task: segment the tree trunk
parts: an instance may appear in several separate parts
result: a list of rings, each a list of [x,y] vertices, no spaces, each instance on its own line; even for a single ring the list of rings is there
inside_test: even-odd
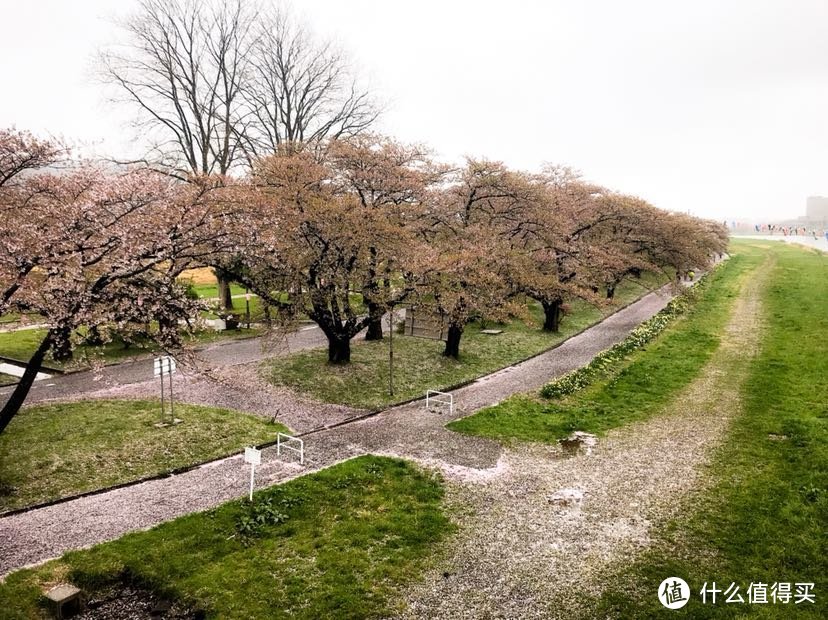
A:
[[[50,330],[29,361],[25,371],[14,391],[4,405],[2,411],[0,411],[0,434],[5,429],[13,417],[18,413],[24,402],[41,367],[46,355],[53,343],[53,335]]]
[[[560,324],[562,300],[556,300],[550,302],[544,301],[542,302],[545,318],[543,328],[544,331],[558,332]]]
[[[382,322],[383,310],[375,300],[379,297],[380,291],[380,284],[377,280],[377,258],[378,252],[376,247],[370,247],[370,265],[368,273],[368,277],[367,286],[363,287],[363,300],[368,310],[369,318],[369,322],[366,333],[365,340],[370,341],[382,340],[383,336],[382,331]]]
[[[449,324],[447,338],[444,353],[443,351],[443,356],[459,359],[459,350],[460,340],[463,332],[463,328],[453,324]]]
[[[378,304],[371,302],[367,302],[368,310],[370,319],[365,336],[365,341],[375,341],[383,339],[382,318],[384,313],[382,307]]]
[[[104,344],[103,338],[98,327],[96,326],[90,327],[86,336],[84,340],[85,344],[92,346],[100,346]]]
[[[64,327],[55,332],[52,332],[51,346],[52,348],[52,357],[55,361],[62,362],[67,362],[73,359],[73,353],[71,341],[72,330]]]
[[[345,337],[329,337],[328,358],[329,363],[336,364],[346,364],[350,362],[351,351],[350,346],[350,339]]]
[[[233,310],[234,308],[230,285],[230,281],[224,275],[217,272],[216,276],[217,276],[219,295],[220,307],[226,310]]]
[[[607,287],[606,294],[606,298],[608,299],[612,299],[614,298],[615,290],[615,285],[608,285]]]

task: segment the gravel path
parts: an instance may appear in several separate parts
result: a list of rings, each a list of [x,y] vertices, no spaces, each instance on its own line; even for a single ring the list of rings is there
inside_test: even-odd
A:
[[[497,402],[515,392],[536,389],[551,378],[583,364],[600,351],[624,338],[634,326],[656,313],[670,298],[665,289],[648,295],[549,352],[478,381],[454,392],[458,407],[453,415],[425,411],[421,401],[387,410],[371,418],[306,436],[306,464],[300,467],[293,456],[276,457],[275,448],[264,450],[262,467],[257,468],[257,488],[274,484],[364,453],[396,454],[439,467],[453,476],[487,477],[499,470],[502,448],[494,441],[457,434],[443,428],[446,422]],[[148,482],[0,519],[0,576],[25,565],[37,563],[68,551],[119,537],[129,531],[145,529],[184,514],[212,507],[245,494],[249,471],[236,456],[172,477]],[[258,387],[221,388],[218,392],[206,394],[196,378],[190,384],[180,378],[182,400],[224,404],[270,416],[286,406],[287,397]],[[298,404],[296,409],[281,410],[279,417],[296,430],[327,416],[328,423],[358,413],[354,410],[302,410]],[[86,391],[85,397],[142,395],[140,384]]]
[[[461,529],[444,556],[422,582],[407,592],[408,618],[553,618],[592,617],[588,604],[599,596],[602,572],[630,559],[648,544],[651,527],[675,514],[690,492],[704,484],[703,465],[727,431],[729,420],[739,412],[739,389],[758,344],[761,282],[750,273],[734,306],[721,345],[702,372],[658,417],[618,429],[601,439],[591,453],[566,458],[557,447],[529,443],[504,451],[493,469],[471,475],[449,471],[449,501]],[[551,501],[552,496],[567,488],[583,498],[567,505]],[[765,266],[755,273],[769,273]]]
[[[91,394],[104,389],[145,382],[153,376],[153,361],[151,357],[145,356],[91,370],[71,373],[35,383],[26,400],[27,404],[56,400],[64,400]],[[322,346],[326,343],[325,335],[315,326],[305,326],[285,337],[279,338],[257,337],[223,341],[212,344],[199,351],[197,357],[201,366],[235,366],[255,362],[271,356]],[[5,402],[14,387],[0,388],[0,403]],[[178,366],[183,371],[185,367]]]

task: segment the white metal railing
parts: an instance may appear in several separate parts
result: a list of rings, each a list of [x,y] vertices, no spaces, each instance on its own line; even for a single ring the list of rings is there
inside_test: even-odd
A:
[[[453,414],[453,396],[452,394],[435,390],[428,390],[426,393],[426,410],[430,410],[433,402],[443,406],[448,406],[450,415]]]
[[[304,443],[302,439],[280,432],[277,435],[277,455],[281,455],[282,448],[296,452],[300,455],[300,464],[304,465]],[[288,445],[292,442],[300,444],[298,448],[292,445]]]

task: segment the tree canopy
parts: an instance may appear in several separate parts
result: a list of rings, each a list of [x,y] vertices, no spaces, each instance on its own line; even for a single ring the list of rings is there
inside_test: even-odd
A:
[[[611,296],[622,278],[660,270],[678,276],[693,268],[703,268],[726,247],[727,234],[722,226],[684,214],[662,211],[638,197],[623,195],[586,181],[565,167],[548,167],[537,174],[512,169],[500,162],[470,158],[457,168],[438,162],[423,146],[406,144],[375,133],[317,140],[299,147],[283,145],[253,161],[250,173],[217,175],[194,171],[185,181],[145,166],[113,166],[74,161],[64,145],[15,130],[0,131],[0,314],[38,315],[49,327],[20,384],[0,415],[3,426],[18,410],[47,354],[57,359],[69,354],[80,330],[106,335],[136,324],[158,324],[154,336],[162,346],[176,347],[180,331],[198,320],[201,305],[188,297],[177,276],[191,266],[219,265],[228,276],[248,286],[286,321],[303,315],[316,322],[328,340],[328,361],[348,364],[352,339],[365,329],[367,339],[383,338],[383,316],[403,302],[439,316],[448,329],[444,355],[459,358],[462,333],[469,321],[521,317],[529,299],[544,307],[544,329],[558,331],[566,300],[577,297],[596,304]]]

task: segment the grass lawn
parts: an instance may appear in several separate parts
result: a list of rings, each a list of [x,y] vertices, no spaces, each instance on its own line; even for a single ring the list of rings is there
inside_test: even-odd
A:
[[[192,288],[200,298],[215,299],[219,297],[218,285],[216,284],[194,284]],[[231,295],[235,296],[244,294],[246,290],[244,287],[235,283],[230,284]],[[237,298],[234,302],[239,302]],[[244,298],[240,300],[244,303]]]
[[[36,350],[45,335],[45,330],[39,329],[32,329],[9,332],[0,332],[0,355],[23,361],[28,360]]]
[[[189,342],[191,346],[204,345],[219,341],[254,337],[262,335],[265,331],[262,327],[252,327],[248,329],[242,325],[241,329],[216,331],[211,329],[203,330],[196,333],[190,338]]]
[[[14,376],[0,373],[0,386],[5,385],[9,385],[17,382],[19,378]]]
[[[711,465],[712,486],[691,500],[692,509],[654,534],[655,543],[642,557],[613,578],[595,617],[655,617],[661,610],[654,593],[663,578],[679,575],[691,585],[692,596],[680,617],[715,618],[750,612],[761,618],[828,618],[828,375],[828,256],[772,242],[778,260],[764,298],[765,327],[759,356],[752,361],[742,395],[743,409]],[[702,604],[698,593],[703,583],[714,581],[724,590],[734,581],[747,602],[746,589],[751,582],[767,583],[769,604],[723,604],[720,593],[717,605]],[[771,586],[778,582],[802,583],[814,582],[816,604],[772,603]]]
[[[256,416],[219,408],[177,404],[174,412],[184,423],[164,428],[155,428],[160,416],[160,401],[97,400],[23,408],[0,436],[0,510],[8,510],[126,482],[238,451],[245,446],[275,439],[276,433],[287,429]]]
[[[101,347],[89,347],[81,345],[75,348],[73,359],[67,362],[57,362],[47,358],[45,365],[57,368],[67,369],[86,366],[90,357],[98,357],[107,360],[123,359],[148,353],[146,349],[136,345],[126,349],[121,341],[114,341]],[[32,329],[9,332],[0,332],[0,355],[23,361],[29,360],[46,334],[46,329]]]
[[[125,574],[142,586],[174,598],[206,612],[208,618],[331,618],[354,619],[387,617],[399,610],[398,588],[418,576],[434,546],[453,528],[441,509],[443,491],[440,479],[398,459],[365,456],[257,493],[252,506],[245,500],[230,502],[208,512],[190,515],[91,549],[71,553],[37,568],[14,572],[0,586],[0,606],[11,620],[42,616],[38,601],[45,585],[68,579],[82,588],[94,589],[119,581]]]
[[[260,322],[265,320],[264,305],[259,297],[251,293],[251,298],[249,304],[251,322]],[[350,293],[349,297],[352,308],[358,315],[366,312],[361,293]],[[233,299],[234,305],[233,312],[243,323],[245,319],[247,308],[246,300],[242,298]],[[213,319],[219,317],[216,312],[210,310],[203,313],[203,317]],[[306,320],[308,315],[304,312],[299,312],[296,318]],[[287,302],[289,297],[286,293],[282,293],[281,297],[282,301]],[[271,308],[271,317],[276,318],[276,311]]]
[[[753,247],[738,245],[730,260],[709,276],[710,280],[689,310],[644,349],[635,352],[617,368],[611,370],[604,379],[559,400],[547,400],[536,394],[518,394],[476,414],[450,423],[447,427],[458,432],[489,437],[504,441],[517,440],[553,443],[575,430],[601,434],[610,429],[654,414],[696,376],[718,345],[718,333],[725,323],[741,282],[763,260],[764,252]]]
[[[579,301],[571,303],[571,313],[563,319],[560,333],[543,332],[539,327],[542,323],[542,311],[538,305],[530,306],[534,324],[530,325],[520,321],[498,326],[487,324],[487,328],[497,327],[505,332],[494,336],[480,333],[480,324],[467,325],[460,346],[460,361],[443,357],[444,342],[397,335],[393,335],[395,396],[389,396],[388,337],[378,342],[353,341],[351,363],[345,367],[327,364],[327,351],[323,349],[310,350],[267,361],[262,366],[263,376],[274,384],[285,385],[325,402],[344,404],[362,408],[375,409],[421,395],[428,389],[440,389],[484,375],[542,352],[600,319],[604,315],[646,293],[648,289],[637,281],[626,281],[617,289],[615,305],[601,309]],[[643,283],[657,285],[657,281],[650,279]]]
[[[251,298],[249,302],[250,314],[250,318],[251,322],[260,322],[264,320],[264,307],[259,297],[251,294]],[[243,298],[234,299],[234,308],[232,313],[243,322],[245,321],[247,306],[247,301]],[[214,310],[207,310],[202,313],[203,318],[215,319],[219,316]],[[271,311],[271,317],[275,314]]]

